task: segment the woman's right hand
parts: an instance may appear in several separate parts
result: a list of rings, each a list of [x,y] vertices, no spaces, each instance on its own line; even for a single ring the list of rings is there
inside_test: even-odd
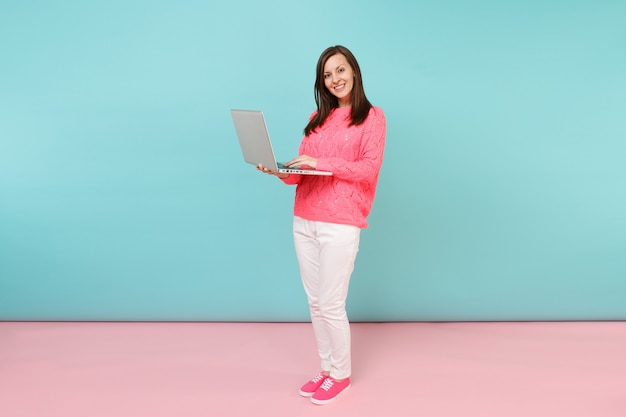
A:
[[[260,164],[256,166],[256,169],[264,173],[271,175],[273,175],[279,178],[284,179],[286,178],[290,175],[285,173],[280,173],[276,171],[273,171],[267,168],[266,168],[261,164]]]

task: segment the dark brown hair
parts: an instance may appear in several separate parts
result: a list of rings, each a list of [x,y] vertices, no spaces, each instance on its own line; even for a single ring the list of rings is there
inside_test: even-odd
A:
[[[367,117],[372,105],[365,96],[360,68],[356,59],[349,49],[343,46],[339,45],[327,48],[320,56],[317,64],[316,77],[314,88],[315,99],[317,107],[317,112],[304,129],[304,134],[308,136],[323,124],[333,109],[339,107],[338,98],[328,91],[325,85],[324,78],[324,67],[328,59],[337,54],[343,55],[354,72],[354,82],[351,94],[351,120],[350,125],[359,125],[363,123]]]

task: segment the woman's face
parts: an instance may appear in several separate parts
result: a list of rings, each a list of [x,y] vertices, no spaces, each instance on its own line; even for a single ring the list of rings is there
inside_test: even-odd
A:
[[[329,91],[332,94],[338,98],[339,107],[351,107],[351,96],[354,83],[354,71],[348,63],[344,55],[338,53],[332,56],[325,62],[323,75],[325,86]]]

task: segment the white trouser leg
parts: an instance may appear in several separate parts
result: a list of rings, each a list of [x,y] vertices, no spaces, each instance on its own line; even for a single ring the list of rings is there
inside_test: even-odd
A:
[[[333,378],[342,379],[351,376],[350,328],[345,306],[350,278],[354,268],[354,262],[358,251],[360,235],[360,228],[354,226],[310,221],[295,216],[294,221],[294,241],[303,283],[310,307],[311,319],[318,346],[322,370],[329,371]]]

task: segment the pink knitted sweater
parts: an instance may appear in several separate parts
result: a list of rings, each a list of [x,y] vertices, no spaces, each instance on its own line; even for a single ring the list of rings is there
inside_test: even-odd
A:
[[[295,196],[294,215],[309,220],[352,225],[365,229],[368,224],[366,220],[373,203],[380,169],[382,164],[386,134],[386,120],[383,112],[380,108],[372,107],[366,120],[359,126],[349,126],[350,118],[350,108],[336,108],[329,115],[324,124],[302,140],[299,150],[299,155],[306,155],[317,158],[317,170],[332,171],[333,176],[320,176],[291,174],[282,181],[287,184],[297,185]]]

